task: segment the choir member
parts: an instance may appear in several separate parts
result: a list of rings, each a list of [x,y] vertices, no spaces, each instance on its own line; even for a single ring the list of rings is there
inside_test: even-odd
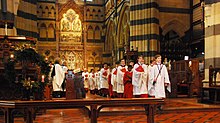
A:
[[[100,80],[101,94],[102,96],[107,97],[108,93],[109,86],[108,83],[108,75],[110,74],[107,63],[104,63],[104,67],[100,70]]]
[[[123,59],[121,60],[121,64],[122,65],[118,66],[116,79],[117,79],[117,94],[119,98],[122,98],[123,96],[124,90],[124,86],[123,81],[124,75],[127,70],[127,66],[125,64],[125,60]]]
[[[62,68],[65,74],[64,79],[62,85],[63,93],[62,91],[62,96],[65,97],[66,91],[65,93],[66,89],[66,75],[68,72],[67,62],[65,60],[62,65]]]
[[[120,62],[118,61],[114,64],[116,65],[115,68],[112,69],[111,76],[111,84],[113,87],[112,86],[113,90],[113,97],[117,97],[117,77],[116,79],[117,75],[117,69],[120,64]]]
[[[83,73],[82,71],[82,76],[84,79],[84,88],[87,94],[89,88],[89,84],[88,80],[89,78],[89,74],[86,68],[85,68]]]
[[[57,59],[54,64],[53,66],[51,75],[52,79],[53,91],[53,96],[57,97],[61,97],[61,92],[63,91],[62,86],[63,81],[65,76],[65,72],[63,70],[61,64],[60,66],[60,61],[61,60]]]
[[[133,70],[132,82],[133,86],[133,95],[136,97],[147,98],[148,96],[148,91],[147,87],[148,81],[148,69],[147,65],[144,64],[144,60],[143,56],[139,56],[138,59],[138,63],[135,64]]]
[[[99,95],[100,95],[100,88],[101,90],[100,83],[100,68],[96,71],[95,75],[95,79],[96,85],[95,83],[96,87],[95,85],[96,90],[95,88],[96,91],[96,94]]]
[[[113,97],[113,87],[111,83],[111,80],[112,74],[109,74],[108,77],[109,90],[108,88],[109,92],[109,96],[112,97]],[[112,68],[110,66],[109,69],[110,73],[112,72]]]
[[[134,66],[134,62],[135,61],[131,60],[129,62],[129,66],[130,64],[133,68]]]
[[[133,92],[132,77],[132,72],[133,74],[132,69],[133,68],[132,65],[128,65],[128,71],[126,71],[123,79],[124,83],[124,95],[122,95],[126,98],[132,98],[133,96]]]
[[[89,82],[90,92],[91,94],[95,94],[95,74],[94,69],[91,69],[90,73],[89,74]]]
[[[150,86],[151,84],[150,78],[149,76],[148,85],[148,92],[150,97],[155,97],[153,96],[155,92],[154,93],[154,89],[155,91],[154,86]],[[148,67],[148,73],[153,73],[151,72],[153,69],[153,67],[156,63],[155,59],[151,59],[153,60],[150,60],[150,65]]]
[[[169,78],[167,70],[165,65],[161,64],[161,59],[162,59],[161,55],[156,55],[155,58],[156,62],[156,66],[155,64],[152,69],[150,74],[150,78],[151,84],[149,84],[150,87],[148,88],[152,88],[153,87],[155,89],[153,94],[152,92],[152,96],[155,96],[155,98],[164,98],[166,97],[165,90],[166,88],[170,93],[171,91],[171,90]]]

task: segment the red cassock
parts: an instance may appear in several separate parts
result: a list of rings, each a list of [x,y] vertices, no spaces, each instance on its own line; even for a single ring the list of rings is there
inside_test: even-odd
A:
[[[109,74],[108,78],[109,90],[109,96],[112,97],[113,95],[113,87],[111,83],[111,74]]]
[[[124,83],[124,97],[127,98],[132,98],[133,96],[133,92],[132,77],[132,72],[126,71],[124,77],[123,81]]]

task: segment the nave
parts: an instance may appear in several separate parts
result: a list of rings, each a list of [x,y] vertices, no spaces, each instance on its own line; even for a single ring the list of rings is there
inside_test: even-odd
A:
[[[155,116],[155,122],[158,123],[217,123],[219,122],[220,114],[220,106],[218,105],[213,105],[203,104],[197,103],[197,99],[195,98],[169,98],[165,100],[165,103],[164,108],[162,111],[158,111],[158,112]],[[121,107],[119,108],[103,108],[98,119],[98,123],[146,123],[147,118],[144,112],[143,108],[139,107]],[[88,116],[84,110],[78,109],[49,109],[44,112],[40,113],[42,114],[38,114],[34,123],[88,123],[90,120]],[[24,123],[24,121],[22,117],[16,117],[14,123]],[[88,98],[105,98],[107,97],[102,97],[95,95],[89,94],[88,92],[87,97]],[[2,123],[4,122],[4,118],[2,115],[0,118],[0,122]],[[53,98],[54,101],[58,98]],[[58,99],[62,100],[62,98]]]

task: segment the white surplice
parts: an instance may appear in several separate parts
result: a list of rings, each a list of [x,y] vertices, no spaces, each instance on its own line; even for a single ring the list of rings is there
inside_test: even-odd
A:
[[[126,72],[127,70],[127,66],[118,66],[117,70],[117,74],[116,78],[117,82],[117,93],[124,93],[124,85],[123,80],[125,72],[122,72],[122,71],[124,68]]]
[[[52,67],[55,67],[55,76],[53,76],[53,80],[52,83],[53,87],[53,91],[63,91],[62,86],[61,88],[65,75],[65,73],[62,68],[61,65],[57,64],[53,64],[55,65]]]
[[[133,70],[132,80],[133,90],[133,95],[135,95],[148,94],[147,83],[148,85],[148,69],[147,65],[143,64],[135,64]],[[144,71],[142,72],[137,71],[137,68],[141,66],[142,67]]]
[[[99,90],[100,90],[101,87],[99,86],[101,85],[100,82],[100,71],[99,71],[95,73],[95,88]]]
[[[152,91],[151,96],[155,96],[155,98],[164,98],[166,97],[165,90],[165,83],[168,84],[167,90],[170,92],[171,92],[171,86],[168,73],[166,66],[162,64],[158,65],[154,65],[151,70],[149,76],[150,74],[150,81],[148,87],[148,89],[154,89],[154,91]],[[153,81],[156,80],[157,80],[155,84],[156,85],[153,85]],[[159,75],[159,73],[160,69],[161,71]]]
[[[117,68],[113,68],[112,70],[111,77],[111,82],[113,89],[113,91],[117,91],[117,77],[116,79],[117,75]]]
[[[89,77],[89,73],[88,72],[84,72],[83,71],[82,76],[84,79],[84,88],[89,88],[89,82],[88,81]]]
[[[108,77],[110,73],[109,69],[104,69],[103,67],[100,71],[100,88],[102,89],[103,88],[108,89],[109,87],[108,81]],[[107,75],[104,75],[105,74]]]
[[[89,84],[90,90],[95,90],[95,86],[96,82],[95,84],[96,77],[95,79],[95,74],[91,73],[89,73]]]
[[[149,65],[148,68],[149,77],[148,78],[148,93],[150,96],[154,96],[155,94],[155,86],[152,85],[152,83],[151,79],[150,74],[152,74],[153,68],[154,65]]]

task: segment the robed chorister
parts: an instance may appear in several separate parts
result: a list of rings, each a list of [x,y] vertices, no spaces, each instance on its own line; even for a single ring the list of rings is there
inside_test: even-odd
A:
[[[148,81],[148,67],[145,63],[144,65],[144,60],[142,56],[139,56],[138,59],[138,63],[135,64],[133,70],[132,82],[133,86],[133,95],[136,97],[141,97],[145,98],[148,97],[148,89],[147,87],[148,83],[147,85]]]

